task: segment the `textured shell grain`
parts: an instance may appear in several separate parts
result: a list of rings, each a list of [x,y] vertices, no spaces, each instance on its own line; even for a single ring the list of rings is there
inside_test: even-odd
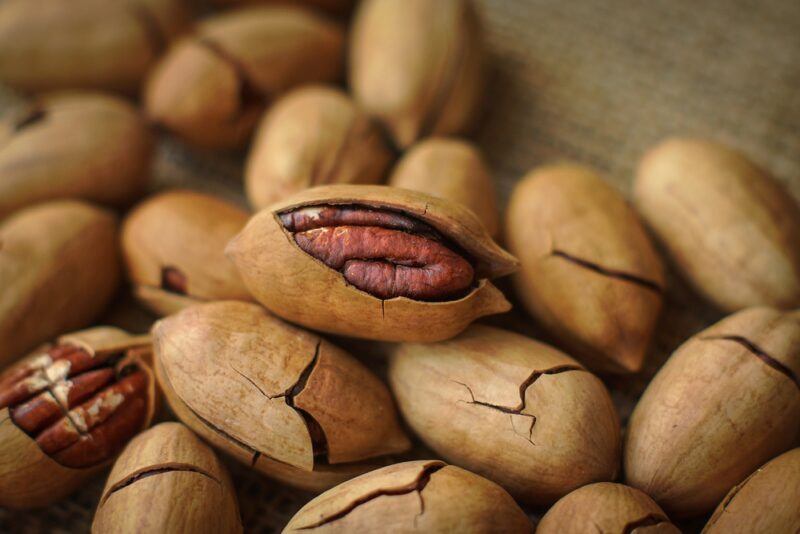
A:
[[[644,491],[675,517],[693,516],[711,511],[731,488],[768,460],[796,445],[800,435],[800,334],[800,315],[767,308],[750,308],[732,315],[692,337],[676,350],[650,383],[634,410],[628,426],[624,451],[626,483]]]
[[[180,420],[218,448],[267,475],[305,489],[324,489],[374,467],[381,457],[406,450],[410,444],[399,423],[393,400],[385,385],[350,355],[315,335],[291,326],[272,316],[258,305],[231,301],[224,301],[190,307],[157,323],[154,328],[157,377],[168,402]]]
[[[92,525],[93,534],[156,532],[231,533],[241,533],[243,529],[239,515],[236,493],[226,469],[211,449],[187,428],[179,423],[167,422],[153,427],[132,440],[114,464],[97,507]]]
[[[401,344],[395,349],[390,362],[389,381],[405,421],[426,444],[447,460],[497,482],[518,499],[536,505],[547,505],[580,486],[593,482],[613,480],[618,470],[620,455],[620,423],[608,392],[601,381],[568,356],[553,348],[515,333],[480,325],[474,325],[452,340],[431,344]]]
[[[574,355],[599,372],[630,373],[641,369],[662,305],[665,283],[662,263],[636,214],[621,195],[590,169],[574,164],[558,164],[538,168],[527,175],[516,187],[511,197],[506,217],[505,231],[508,248],[520,259],[521,267],[513,277],[516,293],[529,312],[561,341]]]
[[[470,472],[437,460],[421,460],[395,464],[363,475],[333,488],[309,502],[292,518],[284,530],[284,534],[312,531],[324,533],[365,532],[406,532],[487,534],[493,532],[520,534],[533,532],[531,522],[506,491],[496,484]]]

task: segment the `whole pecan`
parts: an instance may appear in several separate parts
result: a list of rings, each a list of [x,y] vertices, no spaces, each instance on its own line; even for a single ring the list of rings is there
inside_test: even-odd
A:
[[[0,409],[8,407],[12,422],[36,441],[42,451],[64,467],[83,468],[99,464],[117,454],[127,441],[144,426],[149,413],[148,404],[149,376],[134,362],[125,358],[125,352],[115,352],[91,354],[85,348],[61,343],[42,353],[31,357],[0,376]]]
[[[291,232],[296,243],[303,250],[341,273],[350,284],[379,298],[407,297],[418,300],[450,299],[467,292],[474,283],[475,273],[471,264],[431,226],[394,211],[373,209],[362,206],[332,206],[320,205],[284,212],[279,215],[284,227]]]

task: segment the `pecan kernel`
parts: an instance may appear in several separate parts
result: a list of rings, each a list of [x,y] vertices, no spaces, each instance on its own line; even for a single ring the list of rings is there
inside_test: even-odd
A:
[[[358,206],[312,206],[278,214],[286,231],[292,232],[295,243],[305,252],[341,273],[348,282],[357,288],[381,299],[400,297],[431,301],[453,299],[463,295],[474,285],[475,273],[471,264],[431,226],[401,213]]]
[[[8,371],[0,380],[0,408],[8,407],[11,418],[15,425],[35,440],[43,452],[64,466],[78,468],[96,465],[114,456],[135,433],[142,428],[148,409],[148,375],[134,364],[123,361],[121,353],[95,356],[80,348],[65,345],[52,348],[46,354],[34,356]]]

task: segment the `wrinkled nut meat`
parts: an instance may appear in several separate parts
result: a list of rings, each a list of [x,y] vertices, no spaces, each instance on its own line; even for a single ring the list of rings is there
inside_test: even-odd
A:
[[[146,361],[150,352],[149,337],[134,337],[112,327],[98,327],[61,337],[52,347],[37,351],[0,375],[0,505],[18,508],[45,505],[70,493],[99,467],[118,454],[128,440],[148,425],[154,410],[154,381]]]
[[[22,91],[37,91],[57,89],[89,88],[136,93],[144,76],[172,39],[176,37],[187,25],[189,17],[182,0],[130,0],[123,2],[110,2],[106,0],[39,0],[33,3],[28,0],[7,0],[0,5],[0,80]]]
[[[470,472],[437,460],[422,460],[395,464],[363,475],[333,488],[309,502],[294,516],[283,530],[284,534],[307,532],[331,533],[336,532],[405,532],[485,534],[497,532],[512,534],[532,533],[532,526],[528,518],[505,490],[493,482]]]
[[[252,146],[245,173],[245,186],[248,199],[255,209],[263,208],[311,186],[336,183],[373,184],[380,182],[394,157],[376,124],[344,93],[332,87],[312,86],[295,90],[276,102],[264,116]]]
[[[242,529],[235,490],[224,466],[215,455],[213,451],[184,426],[178,423],[167,422],[157,425],[133,438],[116,461],[107,481],[92,523],[92,534],[138,534],[144,532],[163,533],[182,532],[202,534],[241,533]]]
[[[790,193],[765,171],[734,150],[716,143],[694,139],[669,139],[652,148],[640,161],[634,188],[634,196],[637,207],[689,282],[708,300],[724,311],[732,312],[751,306],[769,306],[785,309],[800,307],[800,207]]]
[[[745,534],[759,532],[777,532],[795,533],[800,531],[800,457],[800,448],[795,448],[768,462],[732,489],[719,505],[703,530],[703,534]]]
[[[588,483],[613,479],[618,469],[620,450],[620,426],[611,398],[600,380],[560,351],[520,335],[487,326],[473,325],[452,340],[433,344],[404,344],[397,346],[390,360],[389,380],[400,410],[406,422],[425,443],[445,459],[497,482],[519,499],[537,505],[549,504],[576,488]]]
[[[169,315],[189,305],[208,300],[252,300],[244,287],[234,266],[224,255],[225,244],[247,223],[248,213],[230,203],[206,194],[183,190],[175,190],[156,195],[140,204],[129,213],[123,224],[121,236],[123,254],[129,276],[137,299],[158,315]]]
[[[516,268],[516,260],[493,242],[473,213],[462,206],[416,192],[380,186],[342,186],[315,187],[258,213],[228,246],[227,253],[233,260],[252,295],[280,317],[310,328],[349,336],[385,340],[435,341],[452,337],[478,317],[509,310],[510,306],[502,295],[486,278],[507,274]]]
[[[0,222],[0,280],[2,285],[0,301],[0,365],[5,365],[43,342],[67,331],[87,326],[101,313],[115,292],[120,276],[120,268],[117,247],[116,221],[110,213],[79,201],[63,200],[39,204],[21,210]]]
[[[581,487],[562,498],[548,510],[537,526],[536,534],[582,534],[593,531],[632,534],[680,534],[680,530],[670,522],[663,510],[648,496],[639,490],[615,483],[602,482]]]
[[[769,459],[796,445],[800,432],[800,319],[798,312],[785,313],[769,308],[750,308],[730,316],[692,337],[673,354],[650,383],[633,412],[628,427],[624,452],[626,483],[643,490],[675,517],[697,515],[710,511],[732,487]]]
[[[355,99],[364,110],[384,123],[397,146],[404,149],[422,137],[464,133],[472,128],[477,118],[484,90],[484,45],[479,23],[471,0],[365,0],[359,6],[354,19],[349,51],[349,80]]]
[[[77,92],[54,94],[41,98],[0,126],[0,131],[7,130],[6,137],[0,132],[0,175],[4,176],[0,184],[0,218],[19,208],[42,201],[66,197],[80,198],[105,204],[120,205],[132,200],[142,192],[147,183],[152,152],[152,139],[146,125],[133,106],[121,99],[96,93]]]
[[[420,142],[412,147],[397,164],[390,178],[389,185],[417,191],[437,197],[459,202],[473,211],[494,238],[497,234],[499,229],[499,218],[494,184],[488,169],[478,148],[471,143],[453,138],[432,138]]]
[[[592,170],[575,164],[559,164],[538,168],[526,176],[515,188],[510,200],[506,218],[506,242],[510,251],[520,259],[521,267],[513,278],[516,291],[528,311],[551,332],[577,357],[599,372],[630,373],[641,369],[662,305],[665,282],[662,264],[638,217],[622,196]]]
[[[175,44],[150,74],[146,87],[144,100],[147,115],[155,122],[174,132],[190,143],[207,148],[231,148],[243,145],[249,137],[267,102],[295,86],[311,83],[336,81],[342,73],[344,37],[342,26],[312,11],[296,6],[251,6],[212,16],[198,25],[195,33]]]
[[[157,377],[166,398],[179,419],[215,446],[265,474],[294,486],[314,490],[325,489],[379,465],[379,457],[404,451],[411,445],[399,424],[392,398],[386,386],[352,356],[317,336],[289,325],[272,316],[259,305],[230,301],[193,306],[158,322],[154,328]]]

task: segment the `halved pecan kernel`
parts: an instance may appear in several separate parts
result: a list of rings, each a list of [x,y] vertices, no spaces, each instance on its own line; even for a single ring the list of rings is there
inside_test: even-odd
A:
[[[381,299],[404,297],[420,300],[438,300],[454,298],[464,294],[474,284],[475,272],[469,261],[445,243],[443,238],[431,226],[402,214],[391,211],[349,206],[320,206],[304,208],[279,214],[284,228],[293,233],[294,242],[305,252],[341,273],[350,284]]]

